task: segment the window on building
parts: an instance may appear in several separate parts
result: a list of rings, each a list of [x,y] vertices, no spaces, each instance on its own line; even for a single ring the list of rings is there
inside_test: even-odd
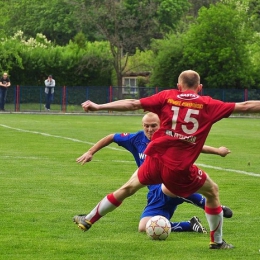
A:
[[[137,77],[124,77],[123,80],[123,94],[136,94],[138,92],[137,89],[138,88],[137,85]]]

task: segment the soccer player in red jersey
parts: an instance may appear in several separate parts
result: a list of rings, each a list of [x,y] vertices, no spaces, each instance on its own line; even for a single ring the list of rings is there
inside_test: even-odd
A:
[[[183,72],[179,75],[178,82],[178,90],[173,89],[162,91],[152,96],[140,99],[141,100],[132,99],[120,100],[104,104],[96,104],[90,101],[82,102],[82,107],[86,112],[91,111],[106,110],[123,111],[143,109],[157,114],[161,120],[160,129],[154,133],[152,140],[145,151],[146,156],[146,160],[135,172],[129,180],[123,186],[100,201],[94,209],[85,218],[80,218],[74,217],[74,220],[83,231],[87,230],[99,219],[119,206],[124,199],[132,195],[141,188],[147,185],[162,183],[162,188],[164,193],[169,196],[175,196],[186,197],[196,192],[203,194],[206,198],[205,214],[210,228],[210,249],[232,249],[233,245],[226,243],[222,237],[223,212],[220,202],[218,188],[217,184],[202,170],[193,164],[199,155],[212,126],[215,123],[223,118],[228,117],[234,112],[249,113],[260,112],[260,101],[249,101],[237,103],[232,103],[219,101],[207,96],[202,96],[198,95],[202,88],[199,74],[191,69]]]
[[[205,197],[197,193],[191,194],[188,198],[177,197],[173,198],[166,195],[162,192],[161,184],[154,185],[148,185],[147,203],[142,213],[138,228],[140,232],[146,232],[146,224],[151,217],[158,215],[166,217],[171,223],[171,231],[176,232],[193,231],[201,233],[207,233],[206,229],[203,226],[198,217],[194,216],[188,221],[174,222],[170,221],[176,210],[178,206],[185,202],[190,203],[205,210]],[[113,142],[129,151],[133,156],[138,167],[145,161],[145,156],[144,152],[147,146],[150,142],[154,133],[159,129],[160,121],[156,113],[149,112],[144,115],[142,119],[142,124],[143,130],[135,133],[120,133],[110,134],[102,138],[96,143],[86,152],[77,159],[77,162],[83,164],[92,161],[94,155],[100,150]],[[224,157],[231,151],[224,146],[217,148],[205,145],[204,145],[201,153],[215,154]],[[223,212],[223,216],[227,218],[232,217],[232,209],[222,205]],[[81,217],[86,215],[82,213]]]

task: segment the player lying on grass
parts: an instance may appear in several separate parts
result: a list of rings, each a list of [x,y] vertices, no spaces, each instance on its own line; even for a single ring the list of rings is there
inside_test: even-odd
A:
[[[114,142],[123,147],[130,152],[131,152],[134,157],[138,168],[144,161],[145,157],[144,152],[155,131],[159,129],[160,121],[157,114],[149,112],[142,117],[142,124],[143,130],[136,133],[121,133],[111,134],[101,139],[85,153],[77,159],[77,162],[83,164],[92,160],[94,154],[104,147]],[[161,185],[162,184],[148,185],[147,204],[141,216],[141,219],[139,223],[139,231],[141,232],[145,231],[146,223],[152,216],[161,215],[170,220],[178,206],[184,202],[187,202],[204,209],[205,205],[205,198],[200,194],[196,193],[186,198],[177,197],[173,198],[166,195],[162,192]],[[193,231],[201,233],[206,233],[206,229],[202,225],[198,217],[194,216],[189,221],[177,222],[171,222],[171,231],[174,232]],[[206,153],[215,154],[225,157],[230,151],[225,147],[216,148],[204,145],[202,152]],[[225,217],[229,218],[232,217],[232,212],[228,207],[222,206]],[[78,222],[77,217],[73,220],[77,223]]]

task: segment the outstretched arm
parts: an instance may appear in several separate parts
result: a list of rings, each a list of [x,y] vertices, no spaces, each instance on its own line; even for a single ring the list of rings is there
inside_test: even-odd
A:
[[[102,104],[97,104],[89,100],[88,100],[81,104],[83,109],[87,112],[92,111],[106,110],[119,111],[128,111],[141,109],[141,103],[139,100],[135,99],[122,99],[124,100],[120,100],[108,103]]]
[[[101,139],[93,146],[86,152],[78,158],[76,159],[77,163],[81,163],[83,166],[86,162],[90,162],[92,159],[94,154],[104,147],[108,145],[113,142],[114,136],[114,134],[111,134]]]
[[[260,112],[260,101],[254,100],[250,101],[248,101],[237,103],[235,103],[235,107],[233,112],[250,113],[255,113]]]
[[[222,146],[218,148],[205,145],[204,145],[201,152],[203,153],[212,154],[220,155],[220,156],[224,157],[231,152],[228,148]]]

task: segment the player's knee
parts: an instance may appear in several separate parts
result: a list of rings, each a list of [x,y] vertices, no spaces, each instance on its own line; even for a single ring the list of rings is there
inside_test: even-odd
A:
[[[139,233],[140,232],[146,232],[146,225],[147,221],[151,218],[149,217],[144,217],[140,220],[138,228]]]
[[[146,230],[145,225],[140,222],[138,227],[138,231],[141,232],[146,232]]]
[[[146,232],[146,229],[145,228],[141,226],[141,228],[139,225],[138,230],[140,232]]]
[[[209,180],[206,185],[205,188],[202,193],[207,199],[207,200],[216,199],[218,198],[219,194],[219,190],[218,185],[214,182],[210,180]]]

